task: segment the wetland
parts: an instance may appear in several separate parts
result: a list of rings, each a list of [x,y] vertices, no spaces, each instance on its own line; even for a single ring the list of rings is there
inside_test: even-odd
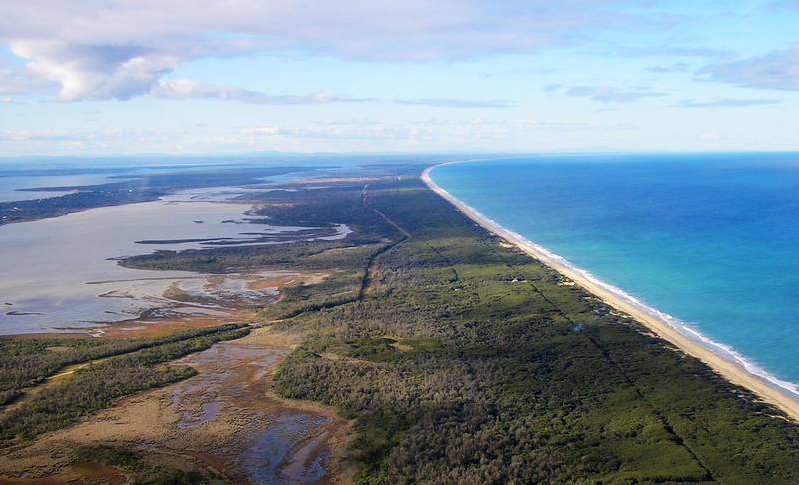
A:
[[[146,311],[132,320],[102,325],[101,331],[30,335],[0,340],[5,405],[0,412],[0,484],[202,483],[509,484],[792,484],[799,480],[799,427],[790,417],[744,388],[731,384],[702,362],[683,353],[570,280],[470,220],[420,182],[425,163],[364,163],[361,167],[327,173],[327,178],[288,179],[266,190],[241,192],[235,199],[250,217],[280,228],[319,228],[318,237],[210,246],[208,239],[241,235],[165,231],[127,240],[137,251],[118,251],[117,269],[166,278],[154,293],[175,302],[173,308]],[[191,215],[187,228],[214,226],[209,217]],[[148,239],[164,242],[162,249],[134,243]]]

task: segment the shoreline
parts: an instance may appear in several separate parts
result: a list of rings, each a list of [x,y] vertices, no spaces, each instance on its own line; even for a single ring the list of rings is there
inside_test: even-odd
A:
[[[478,160],[466,160],[439,164],[426,168],[421,175],[421,179],[429,189],[447,201],[480,226],[517,247],[524,252],[573,281],[617,310],[628,314],[645,327],[683,352],[700,360],[731,383],[747,388],[766,402],[775,406],[784,412],[794,420],[799,422],[799,397],[791,396],[790,391],[763,377],[747,370],[742,363],[733,362],[716,352],[705,347],[698,340],[703,337],[699,333],[695,339],[685,335],[672,326],[663,318],[653,315],[605,287],[576,268],[561,261],[546,251],[487,218],[440,187],[430,177],[430,171],[438,166]],[[720,347],[730,353],[731,357],[738,358],[731,351]],[[708,340],[708,344],[720,345]]]

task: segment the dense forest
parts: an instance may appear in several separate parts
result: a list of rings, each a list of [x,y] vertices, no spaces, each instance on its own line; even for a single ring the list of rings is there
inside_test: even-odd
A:
[[[650,483],[799,484],[799,426],[742,388],[729,384],[697,359],[686,356],[580,288],[564,284],[562,276],[483,230],[421,184],[418,166],[399,168],[389,177],[367,183],[327,183],[325,189],[269,192],[258,197],[261,215],[286,223],[322,222],[351,224],[357,232],[341,241],[165,253],[125,260],[126,265],[151,268],[236,270],[253,264],[293,269],[332,271],[335,276],[320,284],[289,288],[278,304],[263,311],[273,325],[307,334],[305,342],[283,361],[274,382],[285,397],[315,400],[335,407],[343,416],[356,420],[349,457],[361,468],[357,484],[458,484],[646,484]]]

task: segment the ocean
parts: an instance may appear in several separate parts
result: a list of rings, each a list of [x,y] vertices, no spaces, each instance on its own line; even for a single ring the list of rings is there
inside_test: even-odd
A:
[[[431,171],[430,178],[444,190],[505,228],[562,257],[576,267],[646,305],[672,325],[714,351],[794,393],[799,393],[799,256],[799,153],[744,154],[554,156],[476,161],[438,166]]]

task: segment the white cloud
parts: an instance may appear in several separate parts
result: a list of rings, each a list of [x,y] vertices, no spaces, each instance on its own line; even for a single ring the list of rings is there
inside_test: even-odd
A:
[[[15,41],[10,44],[11,51],[19,57],[32,60],[27,66],[27,72],[39,78],[55,82],[60,84],[59,99],[63,101],[88,100],[116,98],[125,99],[148,92],[155,81],[176,67],[180,62],[177,57],[164,54],[146,53],[140,49],[132,47],[121,47],[70,45],[55,41]]]
[[[0,38],[16,55],[28,61],[27,74],[60,84],[59,99],[66,101],[93,99],[126,99],[160,89],[159,80],[186,61],[215,56],[227,57],[265,51],[288,51],[337,56],[350,59],[371,59],[394,61],[421,61],[435,59],[465,59],[501,53],[526,53],[581,41],[600,29],[621,24],[629,28],[644,27],[649,19],[621,13],[621,7],[632,5],[648,7],[645,0],[564,0],[554,3],[548,0],[494,2],[487,0],[414,0],[332,1],[296,0],[269,1],[255,0],[140,0],[136,1],[42,0],[34,2],[6,2],[0,21]]]
[[[618,53],[625,57],[648,57],[652,56],[659,57],[700,58],[714,58],[718,59],[729,58],[735,55],[734,51],[719,49],[715,49],[700,47],[686,47],[666,45],[658,45],[656,46],[625,46],[618,49]]]
[[[704,79],[732,83],[740,86],[757,88],[783,90],[799,90],[799,46],[787,50],[775,51],[768,54],[728,63],[724,63],[711,65],[701,70],[699,74],[706,75]]]
[[[281,151],[308,152],[321,151],[342,152],[433,151],[452,150],[479,151],[486,149],[503,151],[513,147],[540,151],[542,147],[573,150],[593,147],[599,141],[615,138],[626,139],[634,127],[624,124],[556,121],[543,119],[523,121],[466,117],[462,119],[423,119],[389,122],[375,118],[334,119],[325,121],[290,123],[266,123],[258,125],[212,129],[203,126],[175,127],[167,129],[135,129],[109,127],[94,129],[0,130],[0,147],[4,154],[39,154],[62,155],[66,153],[116,154],[155,153],[243,153],[255,151]],[[575,144],[575,133],[581,144]]]
[[[57,84],[43,79],[34,75],[26,70],[4,66],[0,61],[0,94],[24,94],[30,92],[56,88]]]
[[[372,140],[381,141],[403,139],[407,138],[414,128],[412,126],[402,125],[365,124],[361,123],[347,124],[330,124],[320,123],[303,126],[288,126],[284,127],[272,126],[251,127],[241,129],[239,134],[246,137],[250,137],[254,139],[268,137],[276,137],[306,140],[321,139],[340,141],[345,140]]]
[[[677,107],[692,108],[709,108],[732,107],[744,107],[768,105],[778,104],[782,101],[774,99],[739,99],[725,98],[723,99],[719,99],[707,101],[699,101],[691,99],[679,101],[673,105]]]
[[[271,95],[260,92],[241,89],[236,87],[204,84],[188,79],[159,79],[148,94],[153,98],[179,100],[186,99],[208,99],[229,100],[255,104],[282,105],[299,105],[337,103],[353,103],[375,101],[381,101],[374,98],[360,98],[324,93],[317,93],[309,95]],[[451,108],[504,108],[515,107],[517,103],[507,100],[484,100],[445,98],[426,98],[422,99],[396,99],[390,102],[397,104],[427,106]]]
[[[508,100],[497,99],[491,100],[476,100],[445,98],[425,98],[423,99],[397,99],[393,101],[398,104],[422,106],[442,107],[451,108],[509,108],[517,106],[516,102]]]
[[[588,97],[595,101],[602,102],[611,102],[626,103],[633,102],[646,97],[655,97],[664,96],[666,93],[654,92],[640,89],[636,90],[624,91],[612,86],[572,86],[567,90],[566,94],[570,96],[584,97]]]
[[[418,142],[441,143],[443,139],[454,140],[482,140],[493,142],[500,140],[523,138],[540,132],[553,133],[602,133],[631,130],[633,126],[623,123],[614,124],[574,123],[539,120],[522,122],[510,122],[503,120],[474,118],[457,120],[421,120],[398,123],[383,123],[371,120],[353,120],[346,122],[319,122],[306,125],[284,126],[270,125],[241,128],[236,136],[254,143],[258,140],[278,140],[293,139],[310,141],[315,140],[330,140],[336,143],[369,140],[382,144],[387,141],[413,139]]]
[[[363,102],[373,100],[369,98],[354,98],[345,96],[320,93],[309,95],[270,95],[261,92],[251,91],[229,86],[225,86],[202,84],[192,80],[184,79],[168,80],[160,79],[155,84],[148,94],[155,98],[179,100],[184,99],[209,99],[232,100],[248,103],[258,104],[283,105],[318,104],[341,102]]]
[[[245,136],[262,135],[275,135],[280,134],[282,128],[275,126],[262,126],[260,127],[254,127],[244,128],[240,130],[240,134]]]

